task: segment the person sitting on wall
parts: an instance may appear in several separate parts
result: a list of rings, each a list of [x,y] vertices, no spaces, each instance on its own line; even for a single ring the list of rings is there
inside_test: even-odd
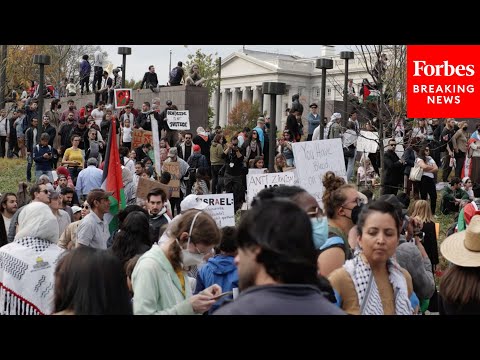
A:
[[[186,84],[189,86],[197,86],[201,87],[205,81],[206,79],[202,77],[199,73],[199,67],[197,64],[193,64],[189,72],[189,76],[186,79]]]

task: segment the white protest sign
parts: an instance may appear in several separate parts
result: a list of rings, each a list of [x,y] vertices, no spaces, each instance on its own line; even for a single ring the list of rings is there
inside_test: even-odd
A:
[[[403,143],[403,138],[401,137],[395,137],[396,145],[395,151],[397,155],[400,159],[403,157],[404,150]],[[384,144],[384,148],[386,152],[387,151],[389,150],[388,143],[391,140],[389,139],[385,139],[383,140]]]
[[[379,137],[377,132],[364,131],[360,131],[360,135],[357,139],[357,144],[356,148],[357,152],[374,153],[377,151],[379,142]]]
[[[210,214],[220,228],[227,226],[235,226],[234,202],[233,193],[227,193],[225,194],[199,195],[197,195],[197,199],[199,199],[209,205],[204,211]]]
[[[268,173],[268,169],[264,168],[258,169],[260,168],[249,168],[248,170],[248,174],[261,174]]]
[[[323,184],[323,177],[326,172],[330,171],[334,172],[336,176],[342,176],[346,181],[346,171],[341,139],[332,139],[293,143],[293,150],[296,167],[296,171],[299,182],[299,186],[303,188],[315,198],[320,206],[323,208],[322,198],[324,189]]]
[[[189,114],[189,110],[167,110],[167,123],[170,129],[173,130],[190,130]]]
[[[281,185],[294,185],[295,179],[295,172],[291,171],[291,172],[276,173],[258,174],[247,174],[247,194],[249,202],[252,201],[259,191],[269,187],[273,187]]]

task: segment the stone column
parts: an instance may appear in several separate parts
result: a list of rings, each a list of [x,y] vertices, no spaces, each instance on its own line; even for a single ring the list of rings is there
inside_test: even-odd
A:
[[[232,93],[232,101],[230,111],[234,108],[235,108],[238,102],[238,93],[237,88],[233,88],[231,91]]]
[[[250,87],[243,87],[241,88],[242,96],[242,101],[250,101],[250,96],[249,91],[250,93]]]
[[[213,118],[215,124],[215,120],[217,115],[217,95],[217,90],[216,88],[213,92],[210,103],[209,105],[212,106],[214,114],[215,114]],[[220,123],[220,115],[219,117],[219,125]],[[219,112],[221,115],[221,110],[219,109],[220,110]]]
[[[264,96],[263,94],[263,105],[262,112],[263,114],[266,110],[268,116],[270,116],[270,105],[271,101],[270,96],[269,94],[265,94]]]
[[[253,96],[252,103],[256,102],[255,101],[259,102],[260,106],[262,105],[261,102],[261,91],[258,86],[254,85],[256,86],[251,87],[253,88]]]
[[[276,102],[276,119],[277,129],[279,130],[283,130],[285,125],[283,122],[284,115],[283,100],[283,95],[277,95]]]
[[[221,91],[221,100],[220,115],[219,124],[221,127],[225,127],[227,123],[227,103],[228,93],[228,89],[224,89],[222,90]]]

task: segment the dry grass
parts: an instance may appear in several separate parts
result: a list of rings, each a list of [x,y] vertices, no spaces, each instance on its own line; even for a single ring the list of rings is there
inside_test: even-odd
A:
[[[0,193],[8,192],[12,192],[16,193],[18,190],[18,183],[21,181],[26,181],[26,159],[14,159],[0,158]],[[32,172],[34,178],[34,169],[33,167]]]

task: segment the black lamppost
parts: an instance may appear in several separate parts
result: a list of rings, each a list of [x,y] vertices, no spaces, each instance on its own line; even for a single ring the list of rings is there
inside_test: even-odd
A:
[[[169,52],[169,74],[171,71],[171,67],[172,53],[172,49],[170,49]]]
[[[221,72],[221,57],[219,57],[218,60],[218,81],[216,95],[217,102],[216,107],[215,126],[218,126],[219,124],[220,112],[220,92]]]
[[[118,50],[118,54],[123,55],[122,70],[122,88],[125,88],[126,72],[126,57],[127,55],[131,55],[131,48],[127,47],[119,47]]]
[[[38,104],[38,129],[37,133],[39,138],[43,131],[42,118],[43,120],[44,87],[44,65],[50,65],[51,61],[49,55],[34,55],[33,59],[33,63],[40,65],[39,78]]]
[[[345,60],[345,75],[344,82],[343,103],[343,108],[344,112],[343,117],[343,125],[345,128],[348,120],[347,108],[348,102],[348,66],[349,60],[354,58],[354,52],[350,51],[342,51],[340,54],[340,58]]]
[[[324,136],[324,128],[325,106],[325,101],[326,79],[326,69],[333,69],[333,60],[331,59],[321,58],[316,60],[316,68],[322,69],[322,79],[321,92],[320,115],[320,139],[323,140]]]
[[[274,161],[276,146],[275,147],[276,141],[276,96],[285,94],[286,87],[286,83],[274,82],[263,82],[262,85],[262,94],[270,94],[271,98],[270,107],[270,118],[269,141],[270,142],[269,149],[269,158],[268,168],[270,173],[274,173]]]

